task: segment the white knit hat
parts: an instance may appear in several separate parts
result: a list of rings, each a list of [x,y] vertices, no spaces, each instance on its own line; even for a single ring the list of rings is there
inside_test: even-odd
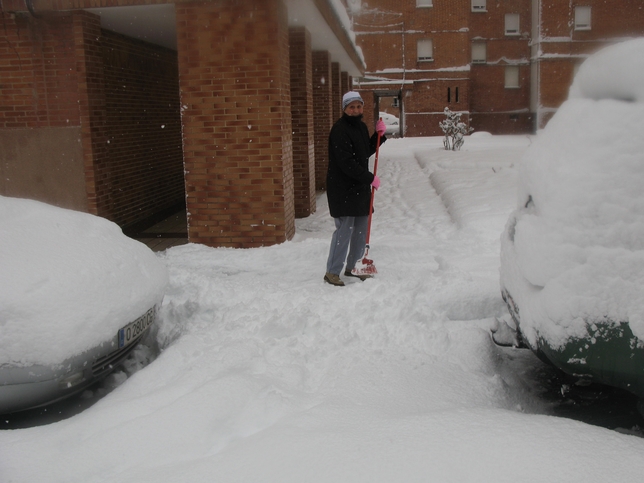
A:
[[[359,93],[354,91],[351,91],[344,94],[342,101],[342,110],[344,111],[348,105],[352,102],[356,101],[360,101],[364,106],[364,102],[362,98]]]

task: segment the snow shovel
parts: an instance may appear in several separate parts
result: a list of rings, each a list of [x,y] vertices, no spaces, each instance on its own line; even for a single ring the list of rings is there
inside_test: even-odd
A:
[[[358,276],[373,275],[377,274],[377,270],[372,260],[368,258],[371,226],[373,211],[373,205],[376,188],[372,187],[367,231],[365,251],[363,258],[357,262],[355,267],[351,271],[352,274]],[[377,171],[379,153],[380,141],[381,136],[378,133],[374,165],[374,169],[373,174],[376,175]]]

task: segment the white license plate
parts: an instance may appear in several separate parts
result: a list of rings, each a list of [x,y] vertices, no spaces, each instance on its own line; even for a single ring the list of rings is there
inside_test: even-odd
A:
[[[133,342],[154,323],[155,309],[151,308],[142,316],[120,329],[118,333],[119,348],[125,347]]]

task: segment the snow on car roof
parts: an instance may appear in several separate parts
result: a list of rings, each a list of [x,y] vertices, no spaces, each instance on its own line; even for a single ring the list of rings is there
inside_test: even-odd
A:
[[[572,337],[585,336],[588,320],[607,320],[615,323],[628,321],[634,334],[644,340],[644,300],[641,295],[644,284],[644,164],[644,89],[644,38],[609,47],[586,60],[573,84],[570,99],[563,104],[522,159],[519,169],[520,184],[513,248],[523,276],[531,284],[530,293],[512,293],[513,297],[522,300],[521,324],[525,332],[545,336],[554,347]],[[502,271],[502,280],[511,280],[515,275]]]
[[[53,364],[80,353],[108,340],[122,327],[162,300],[168,277],[166,269],[154,253],[144,245],[125,236],[116,224],[97,216],[56,207],[37,201],[0,196],[0,316],[1,339],[0,362]]]

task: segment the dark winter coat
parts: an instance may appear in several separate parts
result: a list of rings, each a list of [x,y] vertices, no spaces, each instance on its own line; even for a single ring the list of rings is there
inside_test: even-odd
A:
[[[362,116],[354,117],[343,114],[341,118],[335,123],[330,132],[328,149],[329,161],[327,176],[327,196],[331,216],[335,218],[350,216],[369,216],[371,196],[371,185],[375,176],[369,171],[369,158],[376,152],[377,133],[370,137],[367,126],[362,120]],[[387,139],[382,135],[381,144]]]

